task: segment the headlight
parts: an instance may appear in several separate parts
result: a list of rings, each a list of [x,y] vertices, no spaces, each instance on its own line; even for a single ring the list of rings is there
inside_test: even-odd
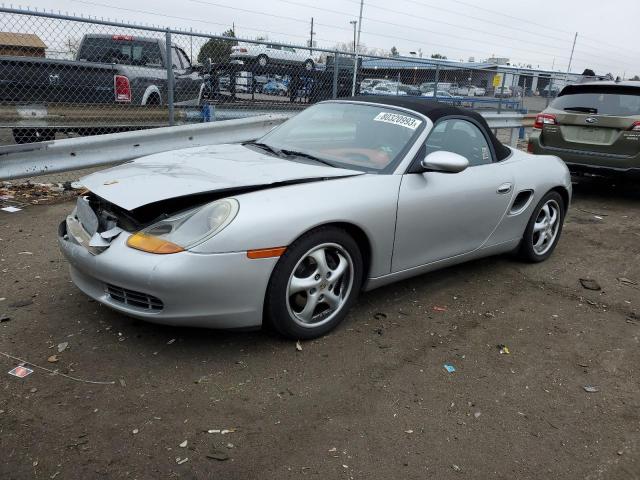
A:
[[[162,254],[176,253],[193,247],[212,237],[226,227],[235,217],[239,209],[239,203],[234,199],[219,200],[160,221],[130,236],[126,243],[129,247],[151,253]]]

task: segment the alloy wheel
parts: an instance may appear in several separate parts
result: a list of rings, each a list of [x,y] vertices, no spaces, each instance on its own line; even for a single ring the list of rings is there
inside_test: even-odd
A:
[[[328,322],[338,314],[348,299],[352,289],[354,280],[353,275],[354,268],[352,258],[343,246],[333,243],[326,243],[314,247],[305,253],[298,262],[289,278],[286,295],[287,308],[292,318],[298,325],[309,328],[317,327]]]
[[[533,228],[532,243],[534,252],[538,255],[544,255],[553,245],[558,233],[560,225],[560,207],[555,200],[551,199],[543,205],[539,211]]]

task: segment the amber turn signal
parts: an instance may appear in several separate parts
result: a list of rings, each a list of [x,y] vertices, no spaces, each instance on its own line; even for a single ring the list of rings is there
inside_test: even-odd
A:
[[[286,251],[287,247],[273,247],[275,248],[270,248],[251,250],[247,251],[247,257],[251,259],[260,259],[265,258],[278,257],[282,255]]]
[[[170,254],[184,251],[184,249],[178,245],[155,236],[146,234],[142,232],[137,232],[129,237],[127,241],[127,245],[132,248],[155,254]]]

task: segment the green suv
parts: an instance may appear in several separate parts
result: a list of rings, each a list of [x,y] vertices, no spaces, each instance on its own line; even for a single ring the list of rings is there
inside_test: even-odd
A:
[[[546,109],[536,116],[533,132],[530,137],[528,147],[529,153],[554,155],[563,159],[572,173],[593,173],[603,175],[618,174],[640,176],[640,82],[626,81],[603,81],[567,85]]]

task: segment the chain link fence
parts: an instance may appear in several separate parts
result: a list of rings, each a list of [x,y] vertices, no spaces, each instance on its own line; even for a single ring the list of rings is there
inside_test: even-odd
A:
[[[232,30],[221,36],[129,24],[2,7],[0,18],[0,146],[46,141],[68,137],[102,134],[188,123],[214,121],[271,113],[298,111],[315,102],[358,94],[411,95],[479,110],[533,112],[541,111],[567,83],[586,80],[582,76],[479,62],[464,63],[413,57],[379,57],[253,40],[235,38]],[[64,174],[45,178],[47,182],[62,183],[78,176]]]

